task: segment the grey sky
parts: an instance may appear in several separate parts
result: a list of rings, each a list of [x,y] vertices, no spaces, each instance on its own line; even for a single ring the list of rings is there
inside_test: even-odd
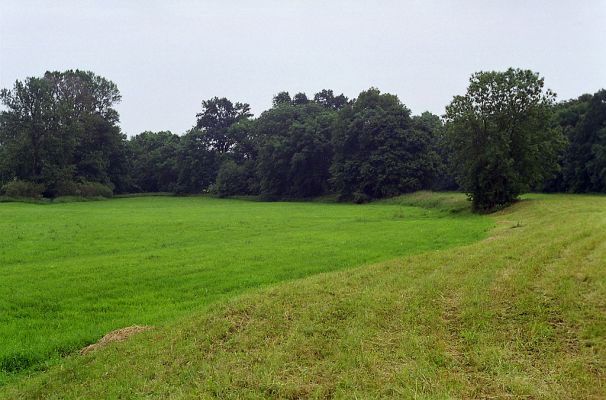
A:
[[[122,92],[123,100],[118,107],[124,132],[133,135],[145,130],[170,130],[180,134],[193,125],[202,100],[216,95],[250,103],[256,115],[270,106],[272,95],[282,90],[312,94],[324,87],[351,97],[371,86],[396,94],[416,114],[426,110],[441,114],[452,96],[464,92],[470,73],[480,70],[504,69],[510,66],[534,69],[545,77],[547,86],[557,92],[559,99],[566,99],[606,87],[606,0],[548,1],[317,1],[313,0],[299,1],[27,1],[0,0],[0,87],[10,87],[16,79],[42,75],[45,70],[86,69],[113,80]]]

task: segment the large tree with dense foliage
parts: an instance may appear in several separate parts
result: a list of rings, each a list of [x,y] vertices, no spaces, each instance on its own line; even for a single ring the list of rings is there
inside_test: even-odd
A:
[[[583,96],[574,104],[578,107],[574,110],[568,110],[574,119],[567,131],[570,144],[564,156],[563,177],[567,191],[576,192],[606,192],[606,90],[601,90],[591,96],[587,95]]]
[[[347,97],[342,94],[335,96],[333,90],[329,89],[324,89],[314,95],[314,101],[319,104],[325,107],[335,110],[339,110],[347,105],[349,101]]]
[[[128,151],[130,162],[130,170],[133,181],[133,189],[138,191],[149,192],[169,192],[175,190],[179,174],[177,167],[177,158],[180,142],[180,137],[168,131],[154,132],[147,131],[131,138],[128,142]]]
[[[33,77],[16,82],[12,90],[4,89],[0,94],[0,98],[6,109],[0,115],[0,149],[2,159],[0,175],[3,181],[18,179],[45,184],[49,195],[61,194],[67,188],[73,187],[73,182],[84,181],[98,182],[115,187],[119,190],[126,190],[128,185],[124,148],[125,136],[120,132],[118,112],[112,107],[120,100],[120,93],[114,83],[91,72],[75,70],[62,72],[48,72],[41,78]]]
[[[277,102],[275,106],[261,115],[256,122],[257,153],[257,171],[261,193],[270,195],[302,198],[316,196],[324,193],[328,189],[329,169],[332,156],[331,133],[332,124],[336,113],[312,102],[297,104],[285,102]]]
[[[554,173],[557,168],[557,155],[564,142],[561,130],[552,127],[550,119],[556,94],[544,89],[544,80],[531,70],[510,69],[504,72],[479,72],[472,75],[466,94],[462,96],[456,96],[446,110],[447,132],[454,152],[453,166],[456,170],[458,182],[471,199],[475,210],[488,211],[511,203],[517,196]]]
[[[203,132],[204,140],[206,148],[210,151],[215,151],[220,154],[228,153],[232,150],[237,140],[230,135],[230,127],[235,124],[252,117],[249,104],[239,102],[233,103],[226,98],[221,98],[215,97],[208,100],[202,101],[202,111],[196,115],[197,119],[195,128]]]
[[[567,138],[569,143],[573,141],[577,130],[577,126],[584,116],[589,108],[592,97],[590,94],[584,94],[578,98],[560,102],[554,105],[553,120],[554,126],[558,126],[562,129],[563,135]],[[559,157],[560,168],[552,177],[548,177],[536,187],[536,190],[550,192],[566,192],[573,191],[571,187],[574,179],[570,179],[585,168],[576,172],[570,168],[572,161],[571,146],[569,145],[561,149]]]
[[[196,115],[197,119],[196,126],[183,136],[178,156],[178,164],[179,175],[177,188],[179,192],[190,193],[199,193],[210,189],[215,183],[220,166],[224,160],[231,159],[232,155],[243,153],[243,142],[247,131],[243,129],[234,129],[235,126],[240,126],[252,116],[249,105],[245,103],[233,103],[225,98],[215,97],[202,102],[202,111]]]
[[[433,190],[439,191],[446,190],[457,190],[458,186],[456,182],[455,177],[450,166],[450,162],[452,151],[449,146],[445,133],[444,125],[441,118],[436,115],[426,111],[419,115],[411,117],[414,128],[424,133],[430,140],[430,149],[437,154],[435,175],[430,187]]]
[[[332,169],[335,187],[341,198],[361,201],[390,196],[430,187],[437,168],[438,156],[432,148],[432,137],[427,131],[415,128],[410,116],[410,112],[395,95],[383,94],[377,89],[373,88],[361,93],[355,101],[341,110],[337,119],[333,135],[334,159]]]

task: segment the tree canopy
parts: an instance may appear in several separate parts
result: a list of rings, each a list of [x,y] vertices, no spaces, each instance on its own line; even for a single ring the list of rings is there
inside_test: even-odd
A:
[[[432,139],[429,132],[414,127],[409,111],[396,96],[389,94],[381,94],[378,89],[373,88],[361,93],[358,98],[340,112],[335,125],[333,140],[335,157],[332,169],[335,188],[342,198],[363,201],[368,199],[385,197],[430,187],[431,181],[437,170],[438,156],[432,147]]]
[[[220,195],[260,195],[270,198],[307,198],[331,194],[343,200],[361,202],[422,189],[467,191],[476,211],[488,211],[510,203],[524,191],[606,192],[606,89],[556,104],[555,94],[544,88],[544,79],[530,70],[510,69],[503,72],[479,72],[472,75],[465,95],[455,96],[443,117],[427,112],[414,116],[397,96],[371,88],[352,99],[325,88],[308,98],[307,93],[280,91],[273,98],[272,107],[254,118],[248,104],[218,97],[203,100],[193,126],[181,136],[170,132],[143,132],[128,139],[122,134],[115,105],[122,99],[115,83],[91,72],[76,70],[47,72],[41,77],[29,77],[0,92],[0,100],[5,109],[0,112],[0,191],[14,195],[51,197],[89,193],[138,192],[213,193]]]
[[[42,78],[32,77],[15,83],[11,90],[5,89],[0,92],[0,99],[6,108],[0,115],[0,151],[2,162],[0,166],[0,176],[4,182],[16,179],[44,184],[46,192],[50,195],[73,191],[74,183],[85,181],[99,182],[118,189],[126,189],[128,182],[123,178],[126,167],[126,156],[124,150],[125,136],[120,132],[118,112],[112,107],[121,100],[119,91],[113,82],[87,71],[70,70],[63,72],[47,72]]]
[[[466,95],[456,96],[446,110],[447,131],[453,151],[453,164],[456,168],[458,182],[470,197],[476,210],[488,211],[510,203],[519,195],[552,175],[557,169],[557,156],[564,143],[560,128],[551,126],[551,115],[556,96],[549,90],[544,90],[544,80],[531,70],[510,69],[504,72],[481,72],[472,74]]]

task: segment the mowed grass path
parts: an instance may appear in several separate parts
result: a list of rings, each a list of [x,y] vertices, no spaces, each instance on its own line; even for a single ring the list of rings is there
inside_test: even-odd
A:
[[[231,297],[248,289],[318,273],[346,268],[440,248],[464,244],[483,238],[493,223],[488,219],[464,213],[454,214],[444,210],[416,208],[392,202],[361,205],[306,203],[267,203],[199,197],[138,197],[106,201],[39,205],[18,203],[0,203],[0,382],[16,372],[44,367],[98,339],[110,330],[136,324],[158,326],[190,313],[220,299]]]

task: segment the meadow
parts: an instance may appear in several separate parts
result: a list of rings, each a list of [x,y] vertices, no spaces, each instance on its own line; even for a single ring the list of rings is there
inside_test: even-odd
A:
[[[435,198],[427,195],[361,205],[308,202],[262,202],[195,197],[171,197],[165,196],[122,198],[105,201],[71,202],[46,204],[0,203],[0,386],[51,367],[112,330],[133,325],[150,325],[160,329],[197,313],[204,314],[211,305],[224,303],[242,293],[313,275],[466,244],[482,239],[494,223],[490,218],[470,214],[458,194],[440,197],[440,207],[425,203]]]
[[[181,312],[157,318],[155,328],[84,355],[69,353],[42,372],[27,371],[12,378],[0,387],[0,398],[47,399],[98,398],[251,398],[367,398],[428,399],[473,398],[606,399],[606,197],[585,195],[530,195],[507,209],[482,217],[469,215],[463,195],[419,193],[365,206],[304,203],[257,203],[195,198],[130,199],[56,207],[75,216],[78,209],[88,218],[77,218],[91,225],[105,225],[99,221],[140,221],[144,215],[178,213],[176,203],[190,210],[180,215],[207,214],[189,227],[202,226],[215,218],[219,227],[237,226],[241,220],[262,214],[279,225],[273,234],[250,238],[273,249],[269,253],[281,256],[271,270],[288,270],[289,266],[317,265],[315,274],[308,268],[309,276],[280,282],[267,270],[267,283],[237,288],[202,307],[184,302]],[[321,215],[328,233],[324,236],[337,251],[332,252],[333,267],[319,266],[318,242],[302,251],[299,244],[285,239],[318,226],[313,217]],[[178,302],[167,304],[154,288],[145,297],[160,310],[177,309]],[[151,308],[108,325],[106,329],[146,320]],[[64,279],[79,288],[100,272],[92,270],[85,279]],[[31,218],[31,224],[47,224],[42,216],[56,209],[54,205]],[[19,282],[30,289],[42,285],[30,275]],[[150,243],[157,230],[137,230]],[[110,230],[118,236],[130,236],[125,227]],[[169,225],[178,221],[175,214],[160,219]],[[171,258],[185,257],[185,251],[170,250]],[[119,242],[127,259],[130,245]],[[291,246],[283,255],[279,249],[289,242]],[[190,286],[195,272],[182,282]],[[120,297],[127,308],[132,298]],[[183,293],[166,287],[163,293]],[[81,252],[92,251],[82,244]],[[22,293],[17,286],[10,293]]]

